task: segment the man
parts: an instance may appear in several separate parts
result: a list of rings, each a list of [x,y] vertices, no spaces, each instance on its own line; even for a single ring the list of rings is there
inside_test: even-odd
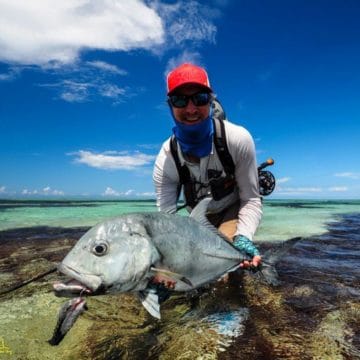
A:
[[[185,62],[167,75],[168,104],[175,123],[173,141],[170,137],[162,146],[155,163],[153,175],[157,199],[157,205],[160,211],[175,213],[177,209],[177,203],[181,182],[179,169],[187,168],[188,180],[184,187],[185,200],[189,212],[202,197],[212,194],[214,199],[210,204],[208,218],[236,247],[246,252],[251,260],[241,263],[242,268],[257,267],[262,263],[260,253],[253,243],[252,239],[260,222],[262,214],[262,205],[259,193],[254,141],[247,130],[228,121],[219,120],[223,123],[226,136],[224,140],[233,163],[233,174],[226,174],[224,167],[214,143],[215,135],[213,117],[225,117],[221,106],[217,101],[211,88],[207,72],[203,68]],[[164,282],[169,288],[175,285],[160,277],[154,281]]]

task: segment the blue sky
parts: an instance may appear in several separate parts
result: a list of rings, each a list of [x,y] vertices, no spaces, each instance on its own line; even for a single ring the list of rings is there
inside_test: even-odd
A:
[[[151,176],[155,157],[162,143],[171,134],[172,122],[165,100],[165,75],[168,70],[185,61],[197,63],[208,70],[212,87],[223,105],[230,120],[247,128],[255,139],[258,163],[270,157],[276,159],[272,170],[279,182],[272,198],[360,198],[360,22],[360,2],[356,0],[302,0],[264,1],[248,0],[173,1],[69,0],[57,3],[50,0],[28,1],[0,0],[0,198],[69,197],[80,196],[105,198],[144,198],[155,197]]]

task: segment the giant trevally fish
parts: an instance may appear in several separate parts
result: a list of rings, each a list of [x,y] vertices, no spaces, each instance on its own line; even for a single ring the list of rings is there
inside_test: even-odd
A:
[[[74,280],[67,283],[58,283],[54,284],[55,293],[59,296],[74,295],[94,295],[104,293],[136,292],[147,311],[156,318],[160,318],[160,310],[159,299],[156,287],[150,283],[155,274],[162,274],[176,282],[173,290],[183,292],[190,291],[217,280],[225,274],[237,269],[242,261],[249,257],[244,253],[238,250],[207,220],[206,213],[210,198],[206,198],[199,203],[188,217],[158,212],[148,213],[130,213],[99,223],[82,236],[58,267],[59,271]],[[71,328],[71,319],[76,320],[77,308],[69,307],[73,310],[68,314],[63,311],[61,316],[67,323],[66,329]],[[58,339],[62,338],[64,334],[54,334]],[[276,281],[274,271],[270,275]],[[57,326],[61,330],[61,323]]]

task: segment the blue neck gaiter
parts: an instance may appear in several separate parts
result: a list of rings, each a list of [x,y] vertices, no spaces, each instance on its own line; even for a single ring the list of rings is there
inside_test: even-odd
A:
[[[176,126],[172,129],[175,136],[180,146],[183,153],[201,158],[206,156],[210,154],[212,147],[212,141],[214,129],[213,128],[213,123],[211,117],[211,111],[209,117],[197,124],[191,125],[187,125],[179,122],[174,118]]]

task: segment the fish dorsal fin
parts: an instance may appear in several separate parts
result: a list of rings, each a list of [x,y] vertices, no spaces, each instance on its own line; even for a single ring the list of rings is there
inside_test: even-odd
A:
[[[217,228],[209,222],[209,221],[206,215],[207,209],[209,204],[212,199],[211,197],[207,197],[200,201],[195,207],[192,211],[189,216],[205,227],[213,233],[224,239],[225,241],[229,242],[229,240],[226,236],[219,232]]]
[[[154,317],[158,319],[161,319],[160,311],[159,298],[156,292],[149,290],[143,290],[138,293],[141,302],[145,309]]]

